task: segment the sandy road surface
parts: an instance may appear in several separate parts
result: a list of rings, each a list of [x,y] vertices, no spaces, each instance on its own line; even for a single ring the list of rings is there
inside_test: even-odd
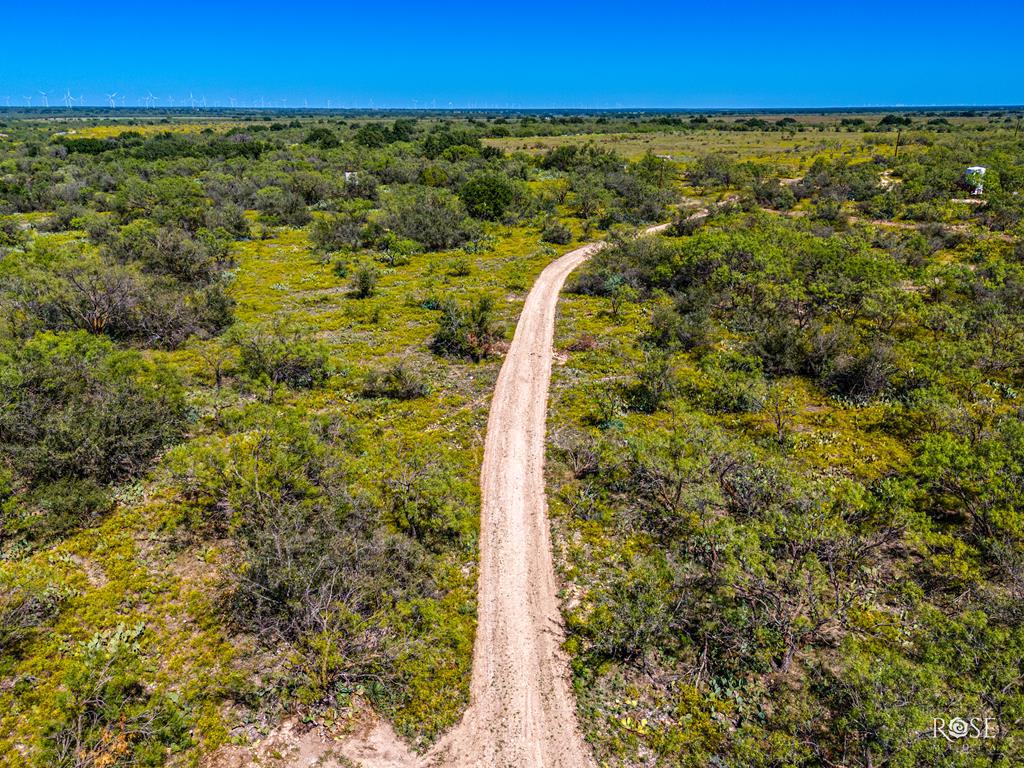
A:
[[[541,273],[528,296],[495,388],[489,416],[481,475],[481,528],[477,634],[475,639],[470,705],[462,723],[439,745],[444,765],[460,766],[577,768],[592,765],[576,724],[575,702],[568,684],[567,662],[561,650],[563,635],[549,537],[544,482],[545,427],[556,309],[559,293],[568,274],[602,246],[592,243],[561,256]]]
[[[560,290],[570,272],[604,246],[594,242],[567,253],[546,267],[529,293],[496,385],[489,415],[481,475],[482,496],[478,612],[469,706],[462,721],[419,762],[390,737],[382,724],[344,752],[365,766],[449,766],[461,768],[591,768],[594,764],[577,726],[575,702],[569,685],[568,662],[562,650],[563,630],[551,551],[544,480],[546,416],[556,310]],[[650,233],[664,229],[663,225],[645,230]]]

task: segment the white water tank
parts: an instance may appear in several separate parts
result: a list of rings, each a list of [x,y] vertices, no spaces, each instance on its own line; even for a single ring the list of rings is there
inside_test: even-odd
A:
[[[987,168],[980,166],[971,166],[966,169],[965,175],[969,183],[974,185],[973,195],[981,195],[984,190],[984,178]]]

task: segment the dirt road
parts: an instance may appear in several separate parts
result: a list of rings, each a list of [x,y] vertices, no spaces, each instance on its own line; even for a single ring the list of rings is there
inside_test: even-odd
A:
[[[477,630],[474,648],[470,703],[462,721],[421,761],[416,761],[387,735],[386,725],[375,728],[361,745],[345,752],[365,766],[410,765],[468,768],[590,768],[594,764],[577,726],[575,701],[569,684],[567,660],[562,650],[563,630],[551,551],[544,481],[546,415],[556,309],[560,290],[569,273],[605,245],[594,242],[567,253],[546,267],[529,293],[496,385],[489,415],[481,475],[482,498]],[[664,225],[647,229],[647,233],[665,229]]]
[[[481,476],[482,501],[477,635],[475,640],[470,705],[463,722],[441,743],[442,764],[456,766],[581,768],[592,764],[576,724],[575,703],[567,680],[567,662],[561,650],[563,636],[549,537],[544,484],[545,427],[556,306],[560,290],[569,273],[601,247],[598,243],[576,249],[547,266],[530,291],[495,388],[489,416]]]
[[[551,550],[545,491],[544,468],[547,402],[552,362],[554,326],[559,293],[568,274],[604,245],[596,242],[567,253],[546,267],[527,296],[511,345],[497,381],[490,410],[481,475],[482,500],[477,634],[475,640],[470,704],[463,721],[438,747],[439,765],[497,768],[580,768],[594,764],[577,726],[575,701],[569,684],[567,660],[562,650],[563,631]],[[660,231],[666,224],[647,231]]]

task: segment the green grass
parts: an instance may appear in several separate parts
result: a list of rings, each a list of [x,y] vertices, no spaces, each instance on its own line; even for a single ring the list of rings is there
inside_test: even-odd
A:
[[[487,144],[499,147],[506,151],[520,151],[536,155],[558,146],[591,142],[602,148],[614,150],[629,159],[638,159],[649,151],[659,155],[666,155],[679,162],[688,161],[707,153],[724,153],[738,159],[771,162],[788,171],[796,172],[806,167],[815,155],[831,156],[845,154],[855,157],[869,157],[873,152],[892,153],[895,134],[869,134],[832,130],[787,133],[777,132],[745,131],[741,132],[707,130],[698,132],[620,133],[503,138],[485,140]]]

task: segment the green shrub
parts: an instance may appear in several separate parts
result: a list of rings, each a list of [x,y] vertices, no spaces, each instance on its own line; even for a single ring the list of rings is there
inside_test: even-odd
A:
[[[226,203],[212,208],[207,211],[204,220],[206,228],[221,235],[242,239],[250,238],[250,226],[243,209],[239,205],[232,203]],[[90,230],[91,238],[94,233]]]
[[[500,220],[510,208],[520,193],[514,182],[504,174],[495,172],[481,172],[470,177],[458,192],[470,215],[487,220]]]
[[[841,354],[831,361],[823,379],[824,386],[839,395],[863,402],[873,399],[887,390],[893,377],[897,370],[894,354],[891,348],[883,343],[876,343],[858,354]]]
[[[5,569],[0,571],[0,654],[16,653],[20,645],[56,615],[65,596],[59,589],[31,571],[25,576],[15,577],[13,573]]]
[[[28,232],[24,229],[13,219],[0,219],[0,255],[5,249],[22,248],[29,242],[29,237]]]
[[[39,768],[80,768],[84,766],[134,766],[153,768],[164,764],[169,751],[191,746],[189,719],[176,699],[153,689],[154,672],[142,658],[141,639],[145,625],[127,626],[123,623],[73,647],[68,664],[63,670],[60,695],[52,703],[52,719],[47,725],[44,747],[34,763]]]
[[[65,333],[40,333],[11,355],[0,359],[0,446],[14,468],[33,485],[77,478],[111,483],[139,475],[162,448],[179,437],[185,427],[188,412],[182,386],[168,368],[146,362],[137,352],[119,351],[108,340],[81,332]]]
[[[770,178],[755,181],[752,188],[753,195],[759,205],[778,210],[789,210],[793,208],[796,202],[796,198],[790,187],[781,184],[778,179]]]
[[[386,126],[379,123],[374,122],[372,123],[367,123],[359,127],[354,136],[354,141],[361,146],[369,148],[380,148],[385,146],[392,141],[392,137]]]
[[[599,659],[615,659],[627,662],[634,662],[642,666],[647,655],[672,643],[682,628],[684,598],[674,584],[672,575],[663,563],[654,558],[629,561],[622,570],[615,573],[609,582],[591,596],[590,614],[585,625],[587,636],[591,639],[590,652]]]
[[[403,360],[395,363],[389,367],[374,369],[367,375],[363,388],[363,394],[367,397],[383,397],[400,400],[406,400],[427,396],[430,392],[430,383],[409,362]]]
[[[316,127],[309,131],[303,141],[306,144],[316,144],[325,149],[335,147],[339,145],[340,141],[334,131],[324,127]]]
[[[478,154],[481,147],[480,138],[474,131],[463,129],[453,129],[448,126],[439,126],[426,136],[423,142],[423,153],[429,158],[437,158],[450,149],[468,151]]]
[[[32,249],[27,259],[9,265],[0,286],[0,305],[7,308],[17,333],[25,337],[40,329],[62,331],[79,329],[121,340],[144,342],[153,347],[172,348],[179,346],[195,333],[218,334],[232,321],[234,304],[217,275],[223,266],[221,245],[211,246],[211,251],[190,235],[178,233],[170,236],[179,244],[162,254],[170,259],[183,259],[176,266],[192,273],[195,280],[186,280],[153,262],[155,274],[145,272],[140,268],[143,262],[133,258],[126,264],[72,247]]]
[[[680,302],[675,307],[671,301],[659,301],[652,307],[650,318],[651,329],[647,337],[650,342],[660,347],[678,347],[684,350],[694,350],[707,344],[712,337],[712,325],[707,307],[700,304],[687,311],[682,312],[676,307],[683,306],[692,302]]]
[[[139,219],[126,226],[110,240],[107,249],[111,257],[122,262],[135,261],[147,272],[171,275],[180,280],[191,283],[201,282],[209,283],[230,264],[227,244],[214,236],[210,231],[203,229],[194,234],[181,228],[169,226],[158,228],[145,219]]]
[[[541,236],[542,241],[550,243],[565,245],[571,242],[573,238],[572,230],[566,225],[554,218],[549,218],[545,223],[542,229]]]
[[[467,357],[477,361],[489,355],[495,344],[503,335],[494,318],[494,299],[488,296],[481,296],[468,307],[460,306],[455,300],[449,299],[442,306],[437,330],[431,342],[431,347],[437,354]]]
[[[330,374],[328,349],[320,342],[306,338],[300,331],[278,324],[271,326],[239,330],[233,338],[240,348],[239,367],[244,376],[255,382],[265,381],[298,389],[305,389],[317,387],[324,383]]]
[[[635,410],[646,413],[652,413],[662,408],[666,401],[678,392],[678,383],[669,355],[658,351],[647,351],[644,356],[643,362],[637,367],[634,381],[628,392],[630,406]]]
[[[5,510],[3,528],[14,538],[33,543],[46,543],[69,533],[80,527],[91,525],[113,509],[114,503],[108,488],[91,478],[65,477],[54,481],[38,483],[28,491],[9,501]]]
[[[437,457],[424,452],[412,452],[400,456],[397,468],[382,480],[381,494],[385,516],[396,528],[430,549],[440,549],[445,545],[458,542],[466,532],[464,510],[455,491],[455,479]]]
[[[309,222],[311,218],[309,211],[303,198],[295,192],[275,186],[270,186],[261,189],[256,193],[255,208],[261,212],[261,218],[269,223],[282,225],[301,226]]]
[[[339,686],[353,687],[373,678],[368,694],[391,706],[414,695],[401,677],[401,663],[410,653],[430,655],[423,645],[433,634],[422,621],[401,622],[400,615],[435,609],[437,564],[424,546],[450,542],[449,532],[461,537],[468,507],[446,468],[435,457],[427,461],[404,455],[383,457],[365,480],[372,492],[353,495],[351,484],[357,458],[346,453],[345,424],[329,417],[310,418],[301,412],[267,409],[236,414],[230,423],[233,432],[197,450],[176,451],[170,461],[177,486],[206,522],[231,535],[237,543],[233,567],[225,569],[221,608],[234,625],[272,645],[288,640],[299,651],[290,682],[301,686],[307,702],[335,704]]]
[[[454,259],[449,263],[448,274],[454,277],[464,277],[469,276],[472,272],[472,262],[465,255]]]
[[[350,294],[356,298],[368,298],[373,296],[376,291],[380,276],[380,272],[372,263],[366,262],[362,262],[356,268],[352,275],[350,283]]]
[[[737,352],[713,352],[701,358],[700,367],[705,376],[704,385],[698,396],[701,405],[710,411],[720,413],[743,413],[759,411],[763,406],[767,393],[760,359],[752,355],[747,355]]]
[[[367,213],[362,210],[354,210],[331,215],[321,216],[314,219],[310,229],[310,240],[317,251],[324,253],[329,253],[348,248],[357,248],[362,244],[363,234],[367,221]]]
[[[750,179],[749,169],[722,153],[711,153],[701,157],[687,169],[687,176],[691,182],[705,187],[740,186]]]
[[[412,256],[419,252],[418,244],[413,240],[399,237],[391,232],[386,232],[376,240],[373,247],[380,252],[379,260],[392,267],[408,264]]]
[[[382,220],[382,224],[402,237],[416,241],[429,251],[438,251],[456,247],[472,239],[478,232],[467,218],[464,208],[459,199],[444,190],[428,189],[417,191],[412,197],[395,202]]]

